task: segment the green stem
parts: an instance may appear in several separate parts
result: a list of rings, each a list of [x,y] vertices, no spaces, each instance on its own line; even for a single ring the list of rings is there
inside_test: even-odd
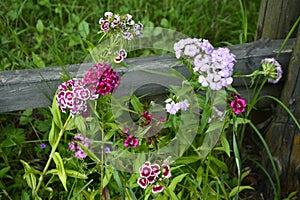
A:
[[[44,169],[39,179],[38,185],[37,186],[34,192],[34,196],[36,196],[40,187],[44,177],[49,167],[53,157],[54,153],[55,153],[61,139],[61,138],[69,123],[72,118],[72,117],[70,114],[66,121],[64,125],[60,131],[60,132],[55,144],[53,146],[47,162],[45,167],[44,168]]]

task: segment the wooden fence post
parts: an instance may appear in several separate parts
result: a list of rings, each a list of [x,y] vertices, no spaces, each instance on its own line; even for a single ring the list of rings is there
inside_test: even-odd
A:
[[[282,192],[283,195],[287,195],[291,192],[298,191],[298,196],[300,189],[300,130],[288,114],[282,107],[278,105],[272,122],[266,134],[266,140],[270,148],[278,169],[280,176]],[[300,28],[298,32],[289,66],[288,71],[280,99],[290,110],[296,118],[299,124],[300,120],[300,51]]]
[[[266,141],[268,144],[276,162],[280,177],[282,194],[286,195],[294,191],[300,191],[299,185],[300,173],[300,133],[299,129],[284,110],[278,105],[273,116],[273,120],[267,130],[265,137]],[[284,39],[300,15],[300,4],[299,0],[262,0],[261,2],[260,11],[256,34],[256,39],[264,38],[275,39]],[[284,75],[286,77],[284,87],[281,94],[280,100],[290,109],[299,122],[300,116],[300,95],[299,97],[300,89],[300,32],[294,31],[292,38],[297,37],[294,47],[291,60],[288,69],[288,73]],[[265,192],[270,195],[272,193],[270,188],[268,185]],[[271,166],[268,166],[269,162],[265,159],[267,168],[271,170]]]
[[[262,0],[261,2],[259,18],[258,22],[256,35],[256,39],[259,39],[263,37],[266,37],[270,39],[284,39],[289,31],[300,15],[300,0]],[[295,38],[296,33],[291,36]]]

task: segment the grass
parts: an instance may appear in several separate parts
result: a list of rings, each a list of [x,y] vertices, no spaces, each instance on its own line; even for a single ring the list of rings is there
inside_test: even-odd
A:
[[[98,23],[98,19],[103,16],[105,11],[109,11],[122,14],[131,13],[135,19],[139,19],[143,23],[145,27],[154,27],[158,26],[178,31],[191,37],[199,37],[208,39],[216,46],[221,46],[241,43],[253,40],[256,28],[256,23],[258,18],[259,4],[259,0],[251,1],[233,0],[200,0],[196,1],[192,0],[172,0],[124,1],[122,4],[112,0],[104,1],[100,0],[96,1],[92,1],[76,0],[71,3],[67,2],[42,0],[37,2],[33,1],[19,0],[0,2],[0,33],[1,37],[0,58],[0,70],[12,70],[28,68],[36,68],[48,66],[62,66],[68,64],[81,63],[88,54],[87,50],[89,42],[95,45],[99,39],[96,34],[99,29]]]

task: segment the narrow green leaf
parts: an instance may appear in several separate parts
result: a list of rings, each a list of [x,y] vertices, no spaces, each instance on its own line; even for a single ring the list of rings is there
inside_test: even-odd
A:
[[[78,145],[81,147],[85,154],[87,154],[88,157],[97,163],[100,163],[101,162],[97,156],[90,150],[85,146],[79,142],[77,142],[77,146]]]
[[[5,167],[1,169],[0,172],[0,179],[4,177],[4,176],[10,169],[10,167]]]
[[[52,147],[55,143],[58,138],[59,134],[59,133],[55,125],[55,123],[53,120],[52,123],[51,130],[50,130],[48,139],[51,146]]]
[[[140,114],[142,114],[143,109],[143,105],[135,95],[132,95],[130,101],[131,105],[132,105],[134,110]]]
[[[239,193],[240,192],[246,189],[249,189],[254,190],[254,188],[250,186],[237,186],[235,187],[230,191],[229,196],[232,197]]]
[[[58,176],[61,181],[63,185],[65,190],[68,191],[66,184],[67,177],[66,174],[64,166],[63,161],[59,153],[57,152],[55,152],[53,156],[53,159],[56,165],[56,169],[58,170]]]
[[[226,135],[225,137],[222,133],[221,139],[221,143],[224,148],[225,153],[229,156],[227,157],[230,157],[230,146],[228,141],[226,137]]]
[[[176,177],[172,179],[172,181],[168,187],[169,190],[173,192],[174,191],[177,184],[182,181],[185,176],[189,174],[190,173],[186,173],[182,174],[178,176],[176,176]]]
[[[25,178],[28,185],[32,190],[35,190],[36,186],[36,178],[35,174],[32,173],[26,174],[27,171],[31,169],[30,165],[26,162],[22,160],[19,161],[21,162],[23,166],[25,171],[25,175],[23,177]]]
[[[115,168],[114,170],[114,178],[116,181],[121,193],[122,197],[122,199],[125,199],[125,194],[124,189],[122,185],[122,183],[119,176],[118,172]]]
[[[87,179],[88,177],[88,176],[77,171],[73,170],[65,169],[66,175],[70,177],[81,179]],[[48,170],[46,174],[46,175],[50,174],[54,175],[58,175],[58,169],[50,169],[52,170]]]
[[[52,102],[52,107],[50,109],[53,119],[57,127],[61,129],[63,126],[63,124],[61,118],[61,113],[59,107],[56,102],[56,95],[55,95]]]
[[[45,63],[44,62],[38,55],[33,52],[32,51],[33,64],[37,66],[39,68],[44,68],[45,67]]]

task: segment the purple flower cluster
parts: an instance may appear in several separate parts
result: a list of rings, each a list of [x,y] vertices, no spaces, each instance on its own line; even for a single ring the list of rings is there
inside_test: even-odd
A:
[[[187,99],[186,99],[183,101],[176,103],[171,99],[168,99],[164,102],[166,102],[166,108],[167,112],[171,114],[175,114],[180,110],[186,111],[188,108],[190,104],[189,103]]]
[[[75,135],[74,138],[74,142],[73,140],[69,146],[69,148],[71,151],[75,151],[75,154],[74,155],[78,158],[83,159],[81,158],[86,158],[87,155],[86,155],[82,149],[77,143],[78,142],[79,142],[87,148],[89,148],[91,144],[90,145],[89,139],[88,137],[84,137],[80,135]]]
[[[112,33],[121,33],[123,37],[124,38],[130,40],[137,36],[142,36],[143,26],[140,22],[136,23],[135,22],[132,18],[132,15],[128,14],[121,16],[117,14],[113,14],[112,12],[105,12],[104,17],[99,19],[99,23],[101,27],[101,31],[105,33],[111,32]]]
[[[161,166],[157,164],[151,164],[151,163],[147,161],[141,166],[139,170],[140,176],[137,181],[141,188],[145,189],[148,185],[153,185],[152,192],[154,193],[158,193],[163,191],[165,187],[159,184],[154,185],[153,184],[157,181],[162,181],[163,178],[167,178],[171,177],[170,166],[166,164],[162,164]]]
[[[233,81],[232,75],[233,73],[233,68],[235,60],[235,55],[231,53],[228,48],[222,48],[214,49],[213,45],[211,45],[209,41],[204,39],[195,39],[187,38],[180,41],[174,44],[175,55],[177,59],[183,58],[186,59],[192,63],[194,72],[198,74],[198,82],[204,87],[208,87],[213,90],[219,90],[223,87],[229,86]]]
[[[96,95],[100,94],[103,96],[107,94],[112,93],[115,88],[119,85],[119,77],[116,71],[113,70],[108,63],[96,63],[92,68],[88,70],[88,71],[84,76],[83,82],[92,92],[92,93]]]
[[[94,96],[90,89],[85,87],[85,86],[82,79],[72,79],[61,84],[58,88],[57,98],[56,101],[59,106],[64,114],[68,108],[70,111],[72,115],[85,113],[87,110],[87,100],[90,99],[94,99],[98,96]]]
[[[264,75],[267,76],[268,76],[268,82],[275,84],[282,78],[282,74],[283,72],[281,66],[275,59],[276,58],[266,58],[261,61],[261,65],[263,69]]]

